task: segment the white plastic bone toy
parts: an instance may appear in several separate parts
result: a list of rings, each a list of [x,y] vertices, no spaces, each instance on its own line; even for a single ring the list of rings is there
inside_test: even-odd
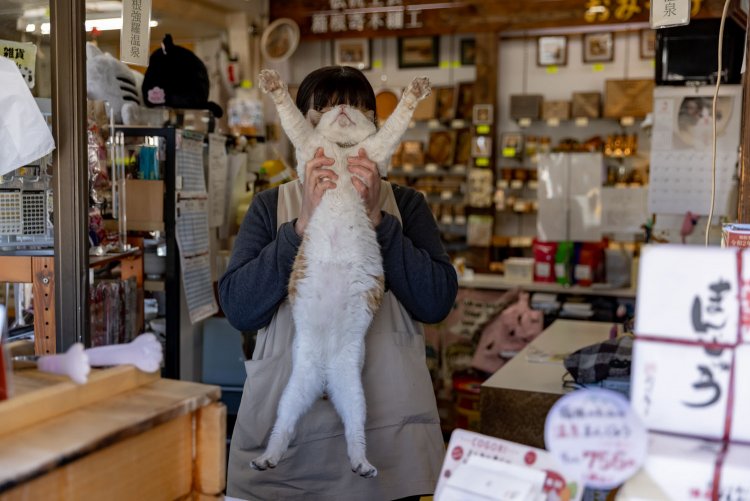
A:
[[[77,343],[72,346],[63,354],[42,356],[37,359],[37,366],[40,371],[62,375],[66,375],[77,384],[85,384],[90,370],[89,359],[81,343]]]
[[[130,364],[145,372],[153,372],[159,369],[163,358],[162,345],[152,333],[145,333],[137,337],[128,344],[104,346],[91,348],[84,350],[82,344],[76,343],[63,354],[39,356],[19,356],[13,357],[14,361],[36,362],[39,371],[67,376],[77,384],[86,384],[91,366],[109,366]]]
[[[86,350],[91,366],[108,366],[130,364],[145,372],[153,372],[159,369],[163,358],[162,346],[153,333],[145,333],[138,336],[130,343],[119,345],[113,345],[90,348]]]

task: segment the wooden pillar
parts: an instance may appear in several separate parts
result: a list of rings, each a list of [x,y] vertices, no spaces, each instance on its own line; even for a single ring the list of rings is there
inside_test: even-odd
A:
[[[740,152],[739,184],[738,191],[738,208],[737,219],[739,223],[750,223],[750,100],[750,79],[745,71],[742,82],[743,92],[742,114],[741,121]],[[750,53],[747,48],[750,48],[750,38],[746,38],[745,44],[745,67],[747,68],[750,61]],[[746,30],[750,28],[750,14],[746,16]]]
[[[78,341],[90,345],[88,303],[88,180],[86,134],[86,107],[85,38],[84,24],[85,16],[85,2],[78,0],[50,0],[51,27],[53,135],[56,143],[53,160],[54,260],[54,309],[56,329],[56,350],[61,353]]]
[[[475,35],[476,53],[475,68],[476,66],[475,99],[475,103],[490,104],[495,105],[497,100],[498,60],[499,42],[500,38],[498,33],[491,32],[489,33],[478,33]],[[497,109],[495,113],[497,116]]]

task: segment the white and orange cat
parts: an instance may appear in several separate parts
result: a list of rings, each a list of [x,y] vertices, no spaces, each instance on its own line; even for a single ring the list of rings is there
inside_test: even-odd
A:
[[[261,89],[271,96],[277,108],[281,124],[295,148],[299,181],[304,182],[305,162],[311,160],[319,147],[336,162],[330,167],[338,176],[336,188],[327,190],[308,222],[293,268],[288,287],[295,329],[292,358],[292,374],[281,396],[276,419],[265,452],[252,461],[252,467],[261,470],[275,467],[287,449],[294,434],[296,423],[325,392],[342,419],[352,471],[366,478],[377,476],[377,470],[366,458],[365,426],[366,406],[361,376],[365,355],[365,336],[384,293],[384,274],[381,253],[373,227],[363,202],[351,181],[351,174],[347,168],[347,157],[356,155],[362,147],[371,160],[377,163],[381,178],[385,176],[389,159],[410,121],[417,103],[430,94],[429,80],[423,77],[414,79],[404,93],[399,104],[379,131],[374,122],[374,113],[342,104],[319,112],[311,109],[305,117],[295,105],[277,72],[263,69],[259,77]]]

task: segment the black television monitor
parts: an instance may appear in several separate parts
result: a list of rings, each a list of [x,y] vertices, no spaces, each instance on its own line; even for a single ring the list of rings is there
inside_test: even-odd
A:
[[[716,82],[720,19],[700,19],[691,21],[689,25],[656,30],[656,42],[655,81],[657,85],[670,85],[711,84]],[[739,84],[741,80],[742,59],[744,55],[744,30],[731,17],[725,23],[722,53],[722,84]]]

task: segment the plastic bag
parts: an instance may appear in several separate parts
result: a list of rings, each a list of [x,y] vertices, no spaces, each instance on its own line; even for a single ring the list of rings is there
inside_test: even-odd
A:
[[[6,174],[18,168],[26,165],[50,153],[55,147],[54,141],[49,128],[31,93],[15,63],[7,58],[0,57],[0,86],[3,90],[0,94],[0,125],[0,175]]]

